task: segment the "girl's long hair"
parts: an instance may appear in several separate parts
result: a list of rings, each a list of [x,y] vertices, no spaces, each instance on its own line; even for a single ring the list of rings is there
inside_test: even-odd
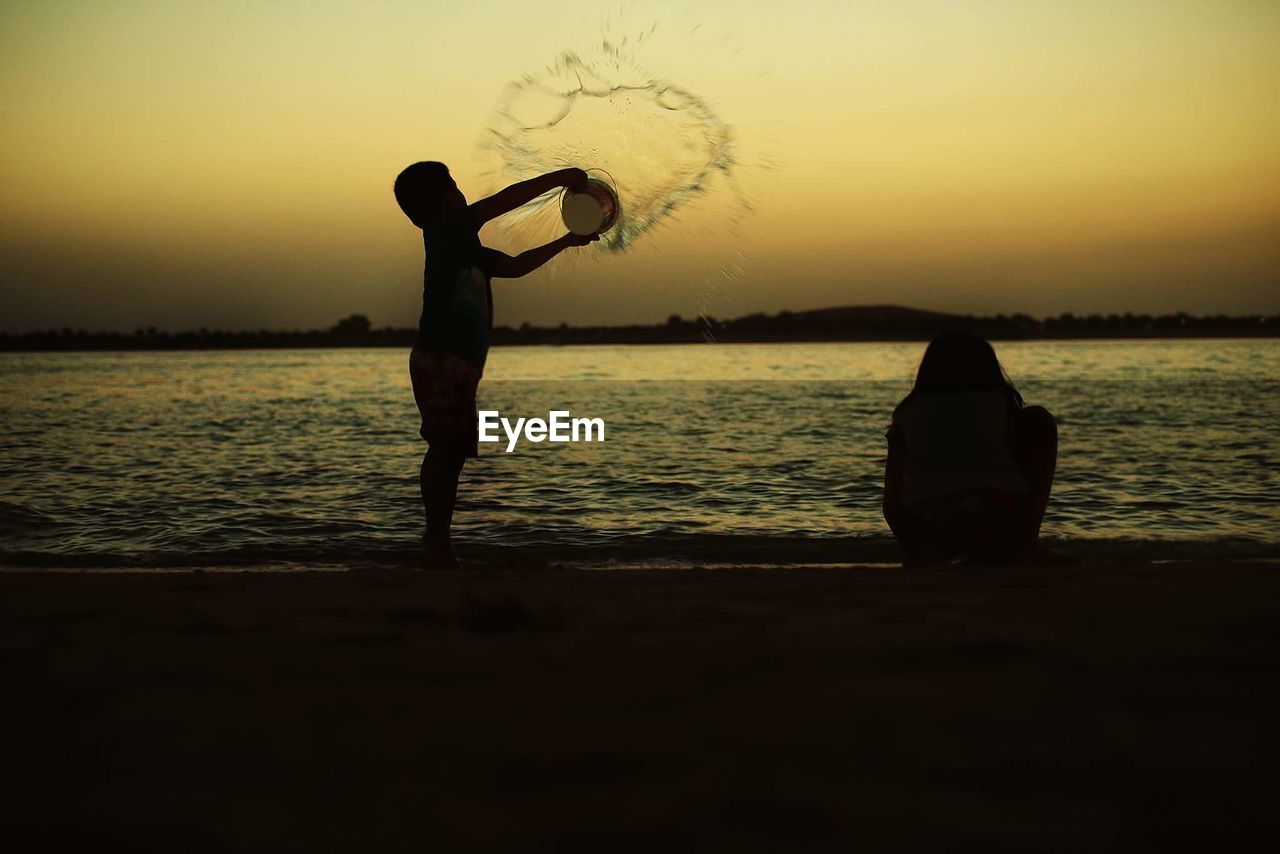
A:
[[[1023,399],[1002,367],[990,343],[980,336],[962,332],[944,332],[933,338],[923,355],[912,391],[895,409],[895,414],[918,394],[975,389],[999,389],[1006,392],[1014,409],[1024,406]]]

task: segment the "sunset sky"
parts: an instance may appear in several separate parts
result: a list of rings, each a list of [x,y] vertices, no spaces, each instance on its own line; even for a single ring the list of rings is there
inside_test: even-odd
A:
[[[0,5],[0,329],[310,328],[359,311],[378,325],[415,325],[421,297],[422,244],[391,198],[391,183],[402,166],[424,158],[448,162],[469,198],[490,190],[475,149],[505,85],[546,66],[560,55],[653,30],[634,55],[650,73],[701,95],[735,132],[739,190],[753,210],[735,215],[731,187],[717,187],[626,253],[569,259],[517,282],[494,282],[498,323],[629,323],[695,315],[704,302],[715,315],[883,302],[971,313],[1280,312],[1280,3],[1252,0],[1071,2],[911,0],[880,2],[566,4],[531,0],[440,2],[73,2],[10,0]],[[517,248],[498,222],[483,235],[506,250]]]

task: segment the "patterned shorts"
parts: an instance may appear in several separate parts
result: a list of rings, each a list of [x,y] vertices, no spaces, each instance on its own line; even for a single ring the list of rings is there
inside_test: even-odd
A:
[[[478,453],[478,435],[476,401],[476,393],[481,374],[479,370],[463,359],[447,351],[415,348],[410,353],[409,368],[415,400],[421,416],[420,436],[431,445],[449,446],[459,449],[466,457],[476,457]]]

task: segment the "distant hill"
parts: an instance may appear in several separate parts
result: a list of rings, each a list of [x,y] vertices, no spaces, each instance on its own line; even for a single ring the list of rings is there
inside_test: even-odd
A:
[[[612,327],[524,327],[495,329],[495,342],[510,344],[574,343],[665,343],[704,340],[745,343],[759,342],[928,340],[942,330],[968,330],[995,340],[1058,338],[1255,337],[1270,337],[1280,334],[1280,314],[1267,317],[1194,317],[1183,313],[1171,315],[1065,315],[1040,320],[1024,314],[985,316],[959,315],[891,305],[837,307],[771,314],[757,313],[730,320],[702,319],[689,321],[674,315],[661,325]]]
[[[956,315],[891,305],[838,307],[772,314],[758,313],[729,320],[709,318],[686,319],[674,314],[661,324],[614,326],[495,327],[492,338],[494,345],[680,343],[706,341],[739,342],[862,341],[927,340],[943,329],[964,329],[994,340],[1100,338],[1274,337],[1280,334],[1280,315],[1233,317],[1224,316],[1198,317],[1182,313],[1167,315],[1061,315],[1040,320],[1024,314],[985,316]],[[205,329],[173,333],[149,328],[127,334],[65,329],[15,334],[0,333],[0,351],[210,349],[412,346],[417,331],[412,328],[373,328],[364,315],[351,315],[327,330],[293,331],[230,331]]]
[[[889,334],[894,338],[917,335],[931,336],[941,329],[965,326],[973,323],[973,318],[899,306],[884,305],[838,307],[795,312],[783,311],[775,315],[755,314],[725,322],[722,327],[724,332],[731,334],[756,333],[776,336],[794,333],[803,337],[837,337],[853,336],[859,338],[869,335]]]

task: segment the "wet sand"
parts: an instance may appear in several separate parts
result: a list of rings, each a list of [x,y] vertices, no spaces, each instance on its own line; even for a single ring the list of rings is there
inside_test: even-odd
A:
[[[3,835],[26,851],[62,843],[96,851],[467,850],[556,851],[584,845],[600,851],[933,849],[1124,850],[1189,846],[1234,850],[1270,847],[1280,695],[1280,564],[1202,562],[1170,565],[1095,564],[1077,568],[907,571],[885,567],[600,572],[507,568],[460,575],[393,572],[135,575],[0,573],[0,650],[8,786]]]

